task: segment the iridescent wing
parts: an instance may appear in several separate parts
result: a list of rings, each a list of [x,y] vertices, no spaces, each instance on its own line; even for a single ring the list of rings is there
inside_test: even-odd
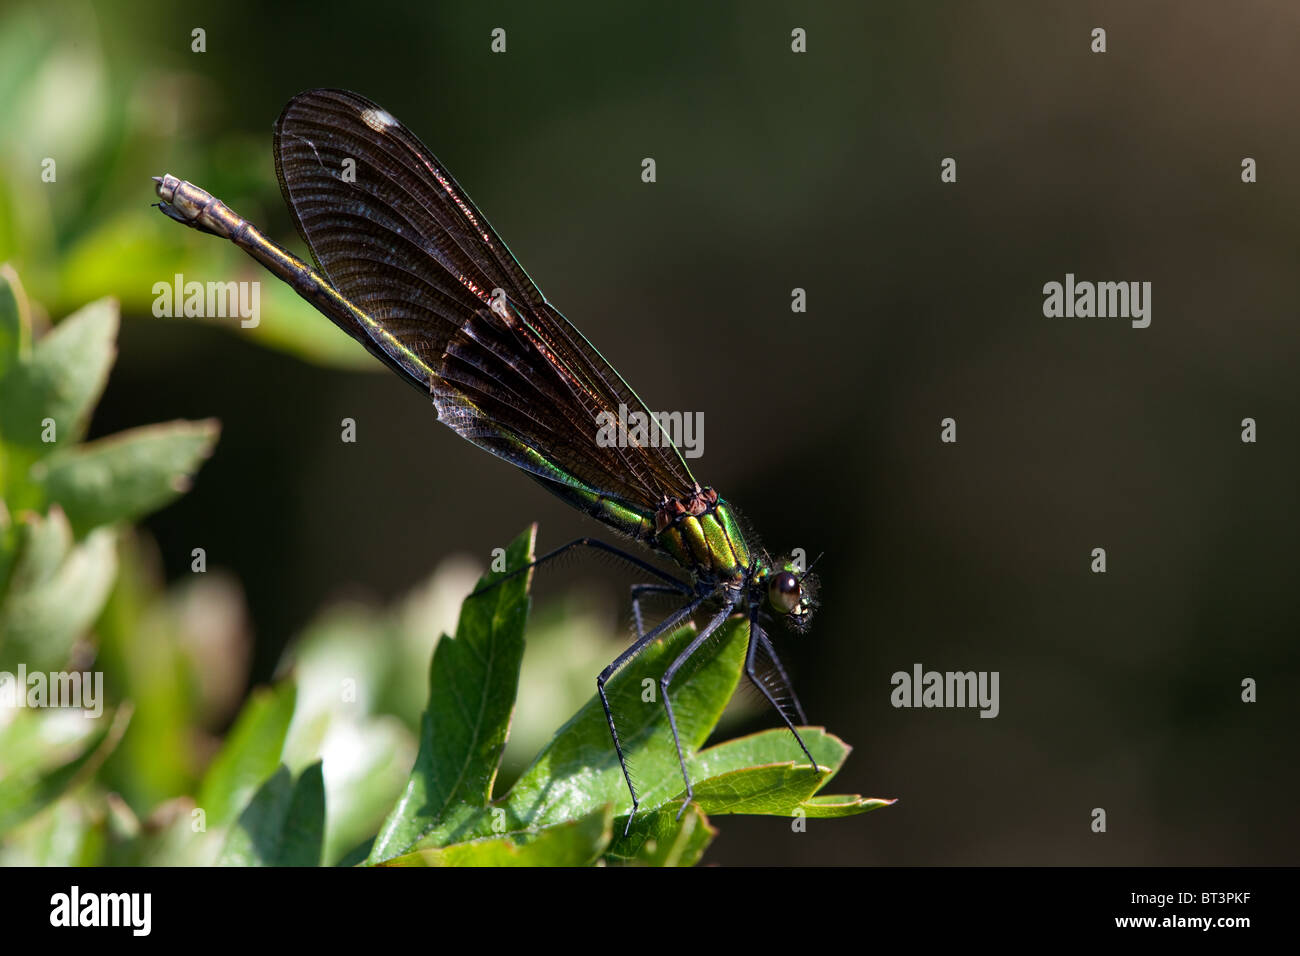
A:
[[[280,184],[299,231],[329,283],[376,321],[377,330],[343,318],[334,320],[409,381],[432,395],[440,420],[477,445],[546,480],[610,495],[642,509],[652,509],[666,497],[687,497],[697,485],[681,455],[634,392],[577,329],[549,303],[473,203],[433,154],[389,113],[363,97],[341,90],[312,90],[292,98],[275,125],[275,163]],[[619,407],[648,416],[649,441],[627,431]],[[598,441],[603,424],[622,440]]]

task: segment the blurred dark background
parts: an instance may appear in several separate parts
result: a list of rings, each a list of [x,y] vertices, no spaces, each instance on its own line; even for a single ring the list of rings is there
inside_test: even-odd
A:
[[[115,178],[86,208],[146,214],[153,174],[194,179],[301,253],[274,181],[270,126],[290,95],[317,85],[351,88],[381,103],[421,137],[463,184],[543,289],[654,408],[705,412],[705,454],[691,468],[740,507],[770,550],[822,552],[823,607],[810,633],[781,643],[808,713],[856,748],[832,790],[901,798],[891,809],[794,833],[780,818],[724,818],[708,861],[725,864],[1294,864],[1299,600],[1297,596],[1297,293],[1299,9],[1294,3],[1030,3],[371,3],[361,4],[155,3],[41,8],[102,52],[100,87],[70,85],[46,110],[74,110],[78,96],[156,116],[151,148],[115,152]],[[407,591],[449,553],[487,554],[537,519],[543,549],[596,527],[437,423],[432,408],[355,348],[358,371],[300,359],[235,325],[152,318],[149,285],[173,270],[146,263],[137,282],[107,269],[101,284],[125,302],[120,355],[92,434],[163,418],[216,416],[224,432],[190,494],[148,522],[171,577],[186,575],[193,546],[242,583],[257,641],[250,684],[268,680],[284,645],[324,603],[347,593],[385,602]],[[890,707],[891,673],[925,669],[1000,671],[1001,715]],[[1152,322],[1044,318],[1042,286],[1071,272],[1081,279],[1152,282]],[[578,584],[623,599],[600,565],[574,562],[538,580],[541,595]],[[216,245],[156,217],[156,242]],[[45,252],[11,250],[20,268],[40,270]],[[48,276],[36,294],[72,297],[68,283]],[[49,255],[75,252],[73,232],[49,239]],[[357,419],[359,443],[339,442],[340,418]],[[958,444],[940,443],[940,419],[957,419]],[[791,314],[792,288],[807,289],[808,313]],[[1092,548],[1106,548],[1108,573],[1090,573]],[[1107,809],[1108,833],[1090,832],[1092,808]],[[1245,677],[1259,681],[1259,703],[1240,702]],[[1258,443],[1240,442],[1243,417],[1258,421]],[[1241,182],[1242,158],[1257,159],[1259,182]],[[957,183],[940,182],[942,158],[957,159]],[[1090,52],[1092,28],[1106,28],[1108,52]],[[190,53],[192,28],[206,29],[207,53]],[[658,182],[640,182],[642,158],[656,159]],[[789,50],[794,27],[807,30],[807,54]],[[506,54],[489,51],[494,27],[507,30]],[[242,262],[237,278],[266,278]]]

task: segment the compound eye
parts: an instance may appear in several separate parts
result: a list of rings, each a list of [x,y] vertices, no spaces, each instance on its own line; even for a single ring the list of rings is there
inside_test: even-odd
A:
[[[801,586],[798,579],[792,572],[783,571],[774,575],[769,583],[768,592],[769,602],[776,611],[786,614],[794,613],[800,606],[801,594]]]

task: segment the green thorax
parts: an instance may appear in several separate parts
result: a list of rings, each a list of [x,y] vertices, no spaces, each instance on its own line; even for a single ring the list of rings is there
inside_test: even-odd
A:
[[[652,544],[666,553],[685,569],[696,575],[701,575],[721,581],[741,582],[752,573],[754,563],[742,532],[729,505],[711,488],[704,488],[684,499],[671,499],[663,504],[656,513]]]

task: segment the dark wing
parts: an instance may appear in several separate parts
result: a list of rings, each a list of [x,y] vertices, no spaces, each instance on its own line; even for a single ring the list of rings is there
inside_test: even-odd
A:
[[[292,98],[275,125],[275,161],[281,188],[303,238],[323,273],[337,290],[375,320],[375,326],[339,323],[395,369],[432,394],[440,420],[479,446],[547,480],[586,487],[652,509],[665,497],[688,497],[696,484],[680,453],[665,434],[634,447],[625,431],[622,443],[597,443],[601,413],[618,429],[620,405],[647,415],[654,433],[659,427],[639,398],[572,324],[551,306],[463,190],[423,144],[381,107],[351,92],[314,89]]]

